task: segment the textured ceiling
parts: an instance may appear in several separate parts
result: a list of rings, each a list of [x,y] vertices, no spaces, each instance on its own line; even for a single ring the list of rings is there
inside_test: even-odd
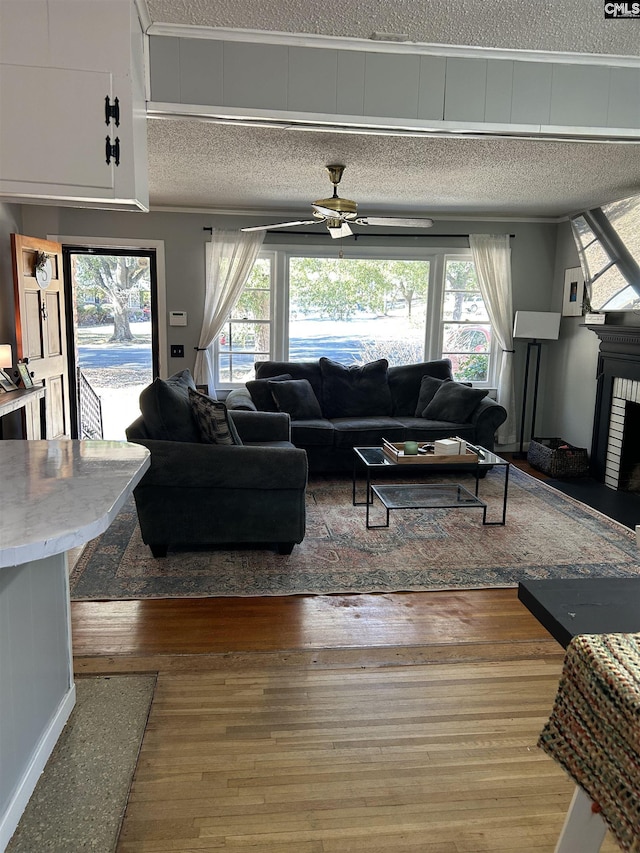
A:
[[[282,218],[309,216],[309,203],[331,190],[323,165],[340,161],[347,166],[339,194],[356,199],[361,215],[379,213],[472,216],[559,216],[640,192],[640,146],[554,142],[510,139],[482,140],[366,136],[274,129],[233,127],[188,120],[149,120],[150,201],[153,207],[183,207],[239,211],[247,216],[247,224],[256,224],[250,214]],[[626,55],[640,55],[640,21],[604,21],[601,0],[393,0],[324,0],[320,2],[282,0],[146,0],[151,22],[369,38],[373,31],[404,33],[417,42]]]
[[[151,21],[179,24],[369,38],[373,31],[406,34],[411,41],[519,49],[552,50],[585,53],[636,55],[640,54],[640,22],[633,20],[604,20],[602,0],[320,0],[186,0],[147,0]]]

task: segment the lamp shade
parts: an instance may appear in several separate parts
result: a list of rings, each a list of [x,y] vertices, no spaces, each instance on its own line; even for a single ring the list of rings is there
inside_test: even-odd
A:
[[[516,311],[513,333],[514,338],[548,339],[553,340],[558,339],[561,314],[553,312],[542,312]]]
[[[13,363],[12,358],[12,348],[10,344],[0,344],[0,368],[8,368],[12,367]]]

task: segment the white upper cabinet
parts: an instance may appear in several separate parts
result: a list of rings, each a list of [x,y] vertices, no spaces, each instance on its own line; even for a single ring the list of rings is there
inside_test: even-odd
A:
[[[80,3],[75,0],[0,0],[0,198],[11,201],[58,204],[148,211],[146,120],[143,49],[143,37],[135,8],[130,0],[96,0]],[[119,118],[106,114],[106,105],[113,106],[117,97]]]

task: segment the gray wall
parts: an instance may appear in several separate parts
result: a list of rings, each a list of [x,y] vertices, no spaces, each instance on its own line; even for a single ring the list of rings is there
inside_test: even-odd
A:
[[[11,343],[14,348],[13,352],[14,360],[16,359],[15,346],[15,336],[13,282],[10,237],[10,233],[20,233],[22,228],[21,206],[0,203],[0,343]]]
[[[193,368],[204,303],[205,245],[211,234],[202,229],[206,226],[236,228],[246,224],[244,219],[196,213],[129,213],[31,205],[5,207],[0,236],[9,258],[8,234],[14,228],[34,237],[53,235],[164,240],[165,247],[167,309],[188,311],[188,326],[169,328],[167,343],[185,345],[185,359],[167,359],[169,374],[184,368]],[[523,222],[499,222],[462,220],[437,223],[425,245],[432,247],[449,247],[453,249],[468,245],[465,239],[437,238],[437,234],[508,233],[515,235],[512,241],[513,310],[559,310],[563,290],[559,284],[565,264],[564,258],[558,266],[556,255],[558,226],[554,224]],[[558,411],[558,401],[562,401],[562,390],[546,395],[552,361],[544,352],[538,422],[553,432],[565,425],[564,415]],[[9,259],[7,263],[8,273],[0,281],[0,307],[4,317],[14,312]],[[526,347],[525,342],[515,342],[516,413],[520,411],[520,397]],[[293,242],[293,236],[268,235],[265,246]],[[317,238],[298,238],[303,246],[320,241],[326,246],[327,236],[319,229]],[[368,239],[361,244],[380,246],[380,242]],[[395,239],[389,244],[396,248],[405,242]],[[566,440],[575,440],[573,430]],[[406,242],[415,248],[416,240]],[[570,424],[572,415],[564,412]]]
[[[544,435],[560,437],[577,446],[591,448],[592,431],[596,392],[596,374],[599,340],[596,334],[584,327],[584,317],[561,317],[560,340],[546,343],[544,355],[547,365],[544,387],[544,416],[541,422]],[[564,293],[564,269],[579,266],[579,261],[569,222],[563,222],[558,225],[553,299],[551,310],[561,312]]]
[[[12,347],[13,360],[16,361],[15,310],[12,262],[10,240],[10,233],[20,233],[22,228],[21,209],[19,205],[0,203],[0,343],[9,343]],[[20,412],[13,412],[2,419],[2,436],[8,439],[19,438],[23,435],[22,426],[22,417]]]

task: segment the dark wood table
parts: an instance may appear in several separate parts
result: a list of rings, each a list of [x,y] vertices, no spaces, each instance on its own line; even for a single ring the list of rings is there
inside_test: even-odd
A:
[[[559,643],[566,648],[573,637],[579,634],[640,633],[640,578],[581,578],[576,579],[528,580],[519,583],[518,598]]]

